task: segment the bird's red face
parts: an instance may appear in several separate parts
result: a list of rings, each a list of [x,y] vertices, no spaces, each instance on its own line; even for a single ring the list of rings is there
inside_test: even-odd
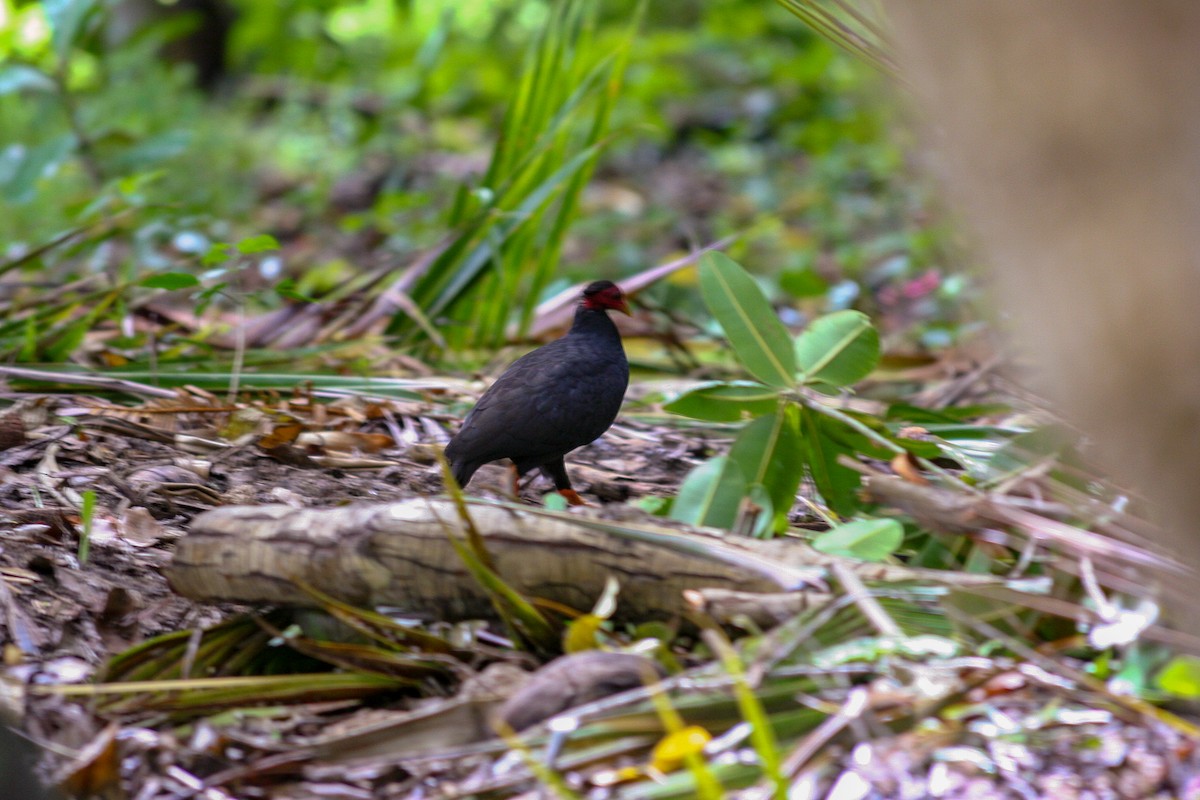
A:
[[[630,315],[631,313],[623,293],[617,285],[609,281],[596,281],[586,287],[583,292],[582,304],[587,308],[602,310],[611,309]]]

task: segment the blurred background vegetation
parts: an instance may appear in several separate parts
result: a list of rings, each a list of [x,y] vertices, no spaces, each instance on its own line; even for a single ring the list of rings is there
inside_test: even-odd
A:
[[[583,279],[623,279],[728,236],[738,237],[726,250],[751,270],[792,328],[819,313],[853,307],[872,314],[890,351],[919,351],[952,344],[963,331],[964,278],[928,184],[913,174],[907,125],[876,68],[817,35],[785,7],[763,0],[580,3],[531,0],[293,0],[278,3],[127,0],[0,1],[0,356],[11,362],[73,362],[89,366],[202,369],[228,359],[232,309],[276,333],[273,339],[244,326],[242,344],[296,366],[316,348],[340,354],[337,367],[391,368],[359,346],[365,340],[456,366],[528,331],[537,304]],[[711,331],[692,270],[683,270],[643,292],[644,302]],[[285,335],[304,306],[312,310],[309,332]]]

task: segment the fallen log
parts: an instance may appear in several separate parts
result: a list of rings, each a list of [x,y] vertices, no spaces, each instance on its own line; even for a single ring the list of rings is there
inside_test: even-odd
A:
[[[199,515],[177,547],[168,577],[176,592],[195,600],[316,606],[306,586],[343,601],[362,606],[391,606],[416,616],[450,621],[494,616],[489,599],[468,572],[451,543],[451,537],[463,539],[466,529],[460,514],[449,500],[420,498],[384,504],[361,504],[329,509],[299,509],[283,505],[221,507]],[[473,503],[468,506],[471,520],[484,542],[498,574],[521,594],[586,611],[592,607],[611,575],[622,589],[616,619],[644,620],[683,617],[690,610],[683,591],[714,588],[743,593],[779,593],[820,585],[824,569],[811,561],[812,551],[795,542],[734,539],[696,530],[605,519],[594,511],[567,514],[506,505]]]

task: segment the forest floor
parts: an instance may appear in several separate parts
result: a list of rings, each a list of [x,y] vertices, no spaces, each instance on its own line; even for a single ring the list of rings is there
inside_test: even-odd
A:
[[[239,404],[236,411],[206,393],[181,390],[174,399],[160,397],[130,409],[93,396],[9,396],[19,401],[0,426],[0,622],[7,631],[0,709],[21,720],[18,727],[44,750],[40,770],[72,796],[159,798],[383,798],[460,797],[491,788],[491,796],[513,796],[530,786],[526,766],[499,758],[498,742],[368,754],[304,749],[316,734],[392,719],[440,699],[418,699],[410,692],[385,694],[366,701],[328,700],[184,716],[133,706],[111,711],[94,696],[63,694],[55,689],[95,681],[111,657],[154,636],[210,627],[247,609],[241,606],[196,604],[173,593],[166,578],[174,546],[197,514],[220,505],[332,506],[436,495],[442,488],[433,448],[445,443],[452,425],[442,403],[354,399],[318,408],[304,397]],[[921,797],[1200,798],[1200,756],[1192,739],[1148,714],[1110,707],[1076,685],[1027,664],[1000,669],[981,656],[975,665],[961,665],[963,719],[935,734],[914,729],[896,736],[882,722],[855,721],[810,773],[814,797]],[[687,472],[729,440],[630,418],[567,460],[576,485],[591,502],[602,505],[671,496]],[[611,758],[567,771],[574,785],[589,796],[612,796],[590,780]],[[497,465],[480,472],[471,490],[498,496],[507,472]],[[95,510],[89,523],[79,518],[80,492],[95,492]],[[276,424],[270,412],[286,407],[304,426]],[[534,503],[548,487],[538,479],[523,489],[523,499]],[[529,664],[527,658],[496,651],[490,661]],[[452,698],[472,681],[440,689]],[[86,524],[86,561],[80,558]]]

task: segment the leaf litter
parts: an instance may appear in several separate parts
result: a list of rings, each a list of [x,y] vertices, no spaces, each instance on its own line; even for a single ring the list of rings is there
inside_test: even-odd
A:
[[[0,708],[41,750],[40,775],[71,794],[165,798],[520,796],[546,768],[584,796],[689,797],[700,779],[694,769],[656,776],[652,752],[667,722],[640,687],[571,711],[562,725],[498,740],[485,720],[537,662],[509,648],[502,632],[481,626],[416,625],[396,611],[383,622],[346,609],[341,618],[378,639],[380,649],[322,634],[293,612],[193,603],[173,594],[164,577],[173,545],[197,514],[216,505],[281,503],[305,508],[433,495],[442,491],[435,451],[448,437],[446,395],[463,391],[450,383],[417,399],[353,396],[325,403],[306,393],[247,392],[233,404],[198,388],[146,393],[141,405],[123,405],[91,395],[9,394],[18,404],[0,414],[0,622],[5,635]],[[1156,624],[1154,607],[1118,607],[1118,592],[1138,596],[1136,557],[1145,547],[1145,527],[1109,508],[1084,537],[1079,509],[1097,503],[1036,472],[1017,473],[1003,496],[933,498],[880,462],[866,490],[928,528],[970,539],[968,558],[985,559],[1000,548],[1023,554],[1013,571],[1074,575],[1084,588],[1082,603],[1006,588],[949,590],[956,619],[947,620],[942,600],[907,580],[854,592],[855,579],[839,572],[848,594],[798,613],[740,650],[754,694],[782,747],[777,779],[812,797],[1200,797],[1200,760],[1190,726],[1087,672],[1097,661],[1080,629],[1117,631],[1118,647],[1195,649],[1194,643]],[[730,428],[671,420],[658,406],[673,395],[646,384],[609,435],[570,456],[573,473],[591,497],[625,516],[673,497],[687,472],[731,443]],[[727,674],[712,665],[704,640],[670,625],[641,632],[604,628],[595,628],[609,645],[655,642],[679,671],[658,684],[678,713],[707,732],[697,746],[730,796],[760,797],[770,793]],[[164,651],[206,668],[215,641],[224,664],[241,664],[248,683],[219,702],[196,671],[175,674],[175,691],[97,695],[87,689],[117,663],[166,677]],[[958,404],[995,394],[989,371],[971,373],[972,386],[962,386],[963,368],[940,383]],[[250,644],[302,676],[298,685],[237,654]],[[481,471],[477,492],[502,496],[506,473],[498,465]],[[825,527],[802,505],[789,516],[794,530]],[[994,644],[993,656],[962,647],[962,630]],[[91,520],[81,518],[81,497],[91,491],[97,499]],[[522,499],[536,502],[549,486],[526,485]],[[174,643],[129,656],[164,635]],[[1020,416],[1010,411],[988,421],[999,428]],[[86,526],[90,544],[81,562],[80,538]],[[397,650],[401,628],[416,636]]]

